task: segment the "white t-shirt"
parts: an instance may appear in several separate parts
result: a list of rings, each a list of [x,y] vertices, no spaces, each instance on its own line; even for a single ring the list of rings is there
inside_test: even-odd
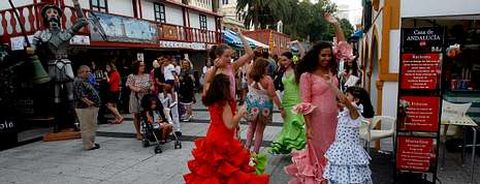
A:
[[[202,70],[202,73],[205,74],[208,72],[209,67],[205,66],[204,66]]]
[[[180,66],[176,66],[175,69],[175,73],[176,71],[177,75],[181,73],[181,67]]]
[[[164,76],[165,80],[175,80],[174,73],[176,73],[176,70],[173,64],[170,64],[164,67]]]

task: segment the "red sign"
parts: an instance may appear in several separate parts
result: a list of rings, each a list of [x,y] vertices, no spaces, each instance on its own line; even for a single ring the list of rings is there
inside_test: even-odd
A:
[[[431,96],[401,96],[399,102],[398,107],[398,127],[399,131],[420,131],[437,132],[439,127],[439,119],[440,99],[439,97]]]
[[[427,89],[431,90],[438,89],[439,85],[441,70],[441,61],[442,57],[441,53],[414,54],[412,53],[405,53],[401,55],[401,64],[402,76],[400,87],[402,89]]]
[[[397,157],[396,168],[399,170],[411,170],[425,172],[434,170],[436,166],[435,164],[436,156],[436,142],[434,138],[409,137],[403,136],[399,136],[397,141],[398,145],[396,155],[397,153]]]

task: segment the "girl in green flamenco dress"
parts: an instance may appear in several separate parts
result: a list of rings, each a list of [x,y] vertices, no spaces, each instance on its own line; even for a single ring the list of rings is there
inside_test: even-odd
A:
[[[281,65],[286,69],[283,74],[282,81],[284,88],[284,93],[282,99],[282,104],[285,109],[285,114],[283,127],[281,131],[271,145],[269,151],[274,154],[288,154],[295,150],[302,150],[305,146],[306,142],[305,137],[305,130],[304,126],[305,122],[303,115],[299,114],[295,114],[291,111],[293,107],[301,102],[299,85],[295,81],[294,66],[294,62],[292,61],[293,55],[291,52],[285,52],[279,57]],[[304,48],[299,44],[301,54]],[[291,42],[293,43],[299,43],[298,42]]]

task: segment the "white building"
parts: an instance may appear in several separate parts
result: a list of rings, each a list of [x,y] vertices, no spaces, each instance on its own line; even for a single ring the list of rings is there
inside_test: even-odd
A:
[[[337,6],[337,10],[335,14],[336,18],[342,19],[344,18],[348,20],[352,25],[356,25],[361,23],[362,15],[362,8],[359,0],[334,0],[331,2],[334,2]]]
[[[105,13],[114,17],[119,17],[131,20],[136,20],[148,22],[159,29],[156,32],[160,42],[165,38],[170,41],[185,42],[196,42],[206,44],[212,44],[220,42],[219,32],[220,28],[219,21],[222,16],[214,11],[214,4],[212,0],[191,0],[187,1],[177,0],[79,0],[81,7],[89,11]],[[75,13],[70,10],[73,5],[72,0],[15,0],[13,4],[20,9],[20,16],[22,20],[27,17],[25,22],[27,34],[32,34],[43,26],[36,21],[40,16],[32,11],[34,8],[40,10],[46,3],[54,3],[63,8],[66,18],[64,27],[68,27],[71,23],[72,17],[76,17]],[[5,20],[7,23],[6,27],[0,26],[0,35],[3,41],[10,42],[10,38],[21,35],[20,26],[13,18],[12,11],[7,3],[0,3],[0,22]],[[177,38],[173,39],[166,38],[162,31],[164,26],[174,29],[176,35],[169,35]],[[15,24],[16,29],[12,29]],[[93,47],[96,44],[92,43]]]
[[[178,57],[189,57],[196,67],[202,67],[206,56],[206,52],[211,45],[221,43],[222,39],[220,26],[221,14],[217,13],[214,0],[79,0],[80,6],[87,12],[91,11],[96,14],[105,30],[108,40],[104,40],[90,28],[84,28],[70,43],[74,45],[83,45],[74,52],[81,56],[101,56],[105,59],[89,59],[93,60],[111,60],[115,57],[119,60],[128,60],[121,63],[130,62],[138,59],[150,61],[161,55],[169,55]],[[26,34],[31,36],[37,31],[43,29],[43,24],[40,20],[40,11],[44,5],[54,3],[64,10],[64,16],[62,20],[62,27],[70,27],[75,19],[77,14],[72,10],[73,4],[72,0],[13,0],[20,13],[20,18],[25,26]],[[24,39],[19,22],[14,18],[12,10],[7,3],[0,3],[0,21],[7,24],[0,24],[0,42],[9,44],[12,50],[23,50]],[[76,55],[71,53],[70,57],[75,60]]]
[[[244,27],[244,22],[243,15],[246,11],[237,12],[236,5],[237,7],[237,0],[220,0],[220,7],[219,12],[223,15],[222,24],[223,28],[231,28],[235,26],[242,28]]]
[[[425,0],[421,1],[411,0],[396,0],[390,1],[378,0],[374,0],[371,12],[371,25],[360,42],[361,47],[359,51],[361,60],[365,68],[366,86],[372,95],[372,101],[376,108],[377,114],[396,116],[396,105],[398,86],[401,33],[401,27],[411,27],[414,25],[412,20],[417,20],[416,25],[421,27],[430,26],[451,26],[453,24],[460,24],[477,19],[480,12],[480,1],[459,0],[452,4],[449,0]],[[435,20],[437,24],[427,23],[431,20]],[[477,113],[480,112],[480,108],[473,108]],[[362,23],[366,26],[366,21]]]

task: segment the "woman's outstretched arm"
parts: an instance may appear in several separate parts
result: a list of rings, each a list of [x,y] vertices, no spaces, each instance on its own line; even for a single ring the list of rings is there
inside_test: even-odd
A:
[[[243,55],[234,63],[233,64],[235,72],[241,67],[253,59],[254,55],[254,53],[251,47],[250,46],[248,39],[247,41],[246,39],[242,33],[238,28],[236,28],[236,32],[237,32],[239,37],[242,41],[245,50],[245,54]]]

